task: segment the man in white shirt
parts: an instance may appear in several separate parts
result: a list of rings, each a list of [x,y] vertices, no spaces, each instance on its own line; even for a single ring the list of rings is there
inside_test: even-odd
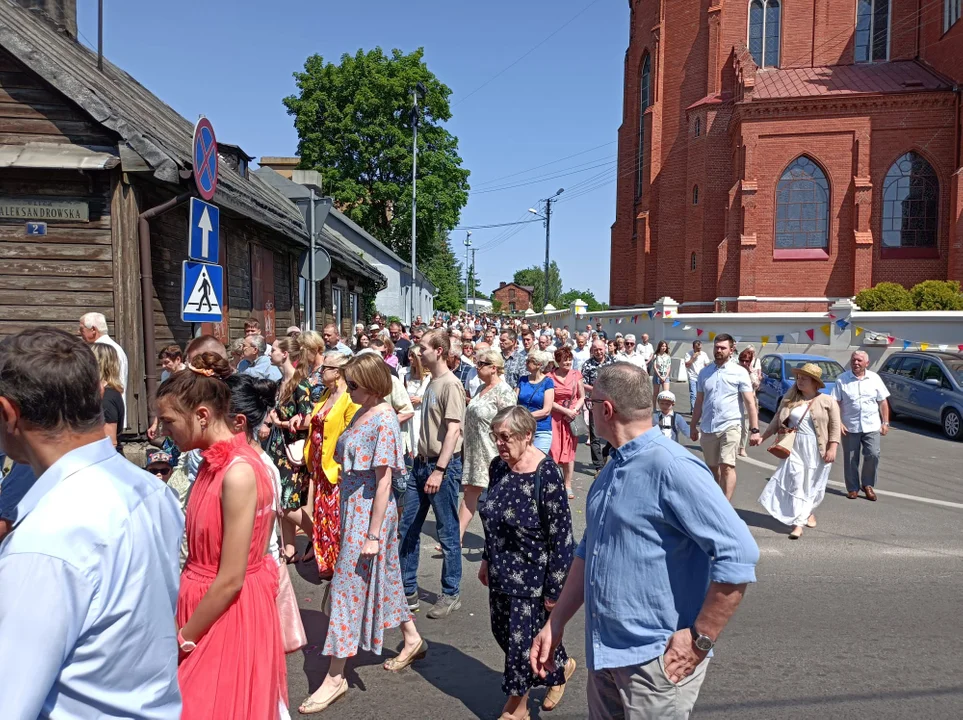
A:
[[[551,344],[552,336],[547,332],[543,332],[538,337],[538,348],[542,351],[554,353],[556,349],[554,345]]]
[[[97,343],[109,345],[114,348],[118,356],[120,367],[120,378],[125,389],[122,394],[126,410],[126,389],[128,385],[128,357],[121,346],[109,336],[107,323],[104,315],[96,312],[91,312],[81,316],[79,331],[80,335],[87,344],[93,344]]]
[[[686,369],[689,386],[690,408],[690,414],[695,406],[697,391],[697,386],[699,374],[703,368],[709,364],[710,360],[706,353],[702,351],[702,344],[701,340],[695,340],[692,345],[692,351],[686,353],[684,360],[684,365]]]
[[[640,368],[644,371],[648,372],[647,362],[643,355],[637,352],[637,346],[635,334],[627,333],[623,339],[625,348],[624,352],[617,353],[615,356],[615,362],[626,362]]]
[[[655,353],[653,346],[649,341],[649,336],[646,332],[641,335],[641,341],[635,350],[642,357],[645,364],[643,368],[649,371],[650,364]]]
[[[3,718],[128,718],[140,720],[175,720],[181,716],[175,614],[179,583],[178,550],[185,523],[174,494],[157,478],[127,461],[104,435],[99,372],[95,358],[79,339],[59,330],[34,327],[0,341],[0,446],[14,461],[30,466],[35,477],[17,505],[10,532],[0,545],[0,657],[4,658],[0,681],[0,704]]]
[[[591,356],[591,352],[588,343],[588,336],[584,333],[576,333],[576,347],[573,353],[573,369],[580,370],[582,366]]]
[[[890,394],[879,376],[868,369],[869,357],[864,351],[855,351],[851,357],[851,368],[840,375],[834,384],[833,395],[840,407],[844,472],[848,499],[856,499],[861,486],[867,499],[871,501],[878,500],[874,488],[877,479],[880,454],[880,437],[886,435],[889,429],[889,408],[887,399]],[[862,469],[860,473],[860,452],[863,460]]]
[[[728,362],[736,346],[733,338],[727,334],[718,334],[714,342],[714,361],[699,373],[696,402],[692,417],[690,436],[693,441],[701,440],[705,462],[710,468],[727,498],[731,501],[736,485],[736,456],[741,437],[743,406],[749,418],[750,444],[754,446],[761,443],[755,397],[748,372],[740,364]]]

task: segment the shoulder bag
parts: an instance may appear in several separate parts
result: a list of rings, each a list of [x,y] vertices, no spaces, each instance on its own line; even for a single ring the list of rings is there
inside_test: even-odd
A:
[[[781,460],[788,458],[791,454],[794,443],[795,434],[799,424],[801,424],[808,414],[815,398],[807,405],[806,410],[795,427],[789,427],[784,424],[778,433],[776,441],[766,449],[768,452]]]

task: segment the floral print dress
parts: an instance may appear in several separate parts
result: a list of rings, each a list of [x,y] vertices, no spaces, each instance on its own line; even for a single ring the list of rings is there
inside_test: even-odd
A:
[[[362,557],[361,551],[367,537],[376,488],[375,468],[388,467],[394,473],[404,471],[403,444],[396,414],[390,407],[384,406],[365,416],[360,411],[338,440],[335,457],[342,468],[341,491],[341,548],[331,584],[331,614],[323,654],[340,658],[352,657],[361,649],[378,654],[382,652],[384,631],[411,619],[403,589],[399,557],[398,512],[393,494],[389,494],[388,503],[380,531],[379,553],[372,557]]]
[[[516,405],[517,400],[514,392],[507,382],[501,381],[490,389],[483,388],[469,403],[466,410],[463,450],[463,471],[462,484],[484,488],[489,486],[489,465],[498,452],[494,442],[490,436],[492,419],[503,408]]]
[[[287,456],[286,446],[307,438],[308,431],[306,427],[295,433],[274,426],[268,439],[266,450],[280,472],[282,493],[280,503],[282,510],[295,510],[303,506],[307,501],[309,473],[305,464],[296,467]],[[286,421],[300,414],[305,418],[309,417],[314,405],[311,401],[311,387],[307,379],[297,386],[289,399],[282,404],[279,399],[276,409],[279,420]]]

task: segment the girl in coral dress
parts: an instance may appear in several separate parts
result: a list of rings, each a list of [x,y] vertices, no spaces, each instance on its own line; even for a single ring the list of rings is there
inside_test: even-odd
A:
[[[256,451],[248,445],[245,434],[235,435],[229,415],[231,392],[225,380],[232,373],[226,360],[212,352],[194,357],[187,369],[174,374],[158,391],[157,413],[173,440],[183,450],[199,449],[203,459],[187,505],[186,530],[189,552],[178,595],[176,623],[181,651],[179,681],[183,702],[182,720],[276,719],[286,695],[286,670],[276,598],[278,590],[278,564],[265,552],[274,524],[272,483]]]

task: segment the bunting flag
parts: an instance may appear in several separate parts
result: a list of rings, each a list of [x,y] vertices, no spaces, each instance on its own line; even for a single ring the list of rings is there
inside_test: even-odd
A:
[[[672,324],[672,327],[677,327],[683,324],[680,322],[682,321],[674,320]]]
[[[864,332],[864,328],[857,326],[855,330],[855,334],[857,338],[858,337]]]
[[[668,310],[664,311],[664,317],[670,317],[671,315],[671,310]]]
[[[761,337],[761,340],[762,346],[765,346],[769,341],[770,336],[766,335],[765,335]]]
[[[929,343],[920,343],[920,349],[921,351],[925,351],[929,348]]]
[[[944,351],[944,352],[948,350],[948,345],[942,344],[938,346],[939,351]]]
[[[797,332],[793,332],[795,333],[790,333],[790,337],[791,337],[794,344],[799,342],[799,333]]]
[[[732,339],[737,343],[738,343],[742,341],[742,336],[736,336]]]
[[[892,344],[898,338],[896,338],[893,336],[887,336],[887,338],[888,344]]]
[[[809,337],[810,341],[814,341],[814,337],[815,329],[808,329],[805,331],[807,336]]]
[[[831,313],[828,313],[828,318],[832,320],[835,320],[837,316]]]
[[[784,340],[785,336],[783,335],[776,335],[775,338],[777,344],[782,344]]]
[[[638,315],[634,315],[633,317],[632,315],[632,321],[633,323],[637,323],[638,321]]]
[[[962,352],[963,352],[963,344],[959,344],[958,346],[958,350]]]
[[[699,328],[697,328],[696,331],[697,332],[697,336],[701,337],[704,331],[703,329]]]
[[[711,330],[708,334],[708,339],[709,337],[710,342],[714,340],[717,334],[715,332],[711,332]]]
[[[657,311],[655,314],[656,317],[658,317],[662,316],[662,311]]]
[[[649,319],[653,319],[655,314],[653,309],[648,312]]]
[[[692,329],[692,327],[688,325],[684,325],[683,327],[683,331],[688,331]]]
[[[622,318],[618,318],[616,322],[616,324],[622,324],[623,320]]]
[[[850,323],[844,319],[839,319],[835,323],[839,329],[844,330],[849,327]]]
[[[831,337],[831,324],[826,324],[821,326],[821,329],[824,334]]]
[[[911,342],[907,340],[903,340],[903,350],[905,350],[909,348],[912,344]]]

